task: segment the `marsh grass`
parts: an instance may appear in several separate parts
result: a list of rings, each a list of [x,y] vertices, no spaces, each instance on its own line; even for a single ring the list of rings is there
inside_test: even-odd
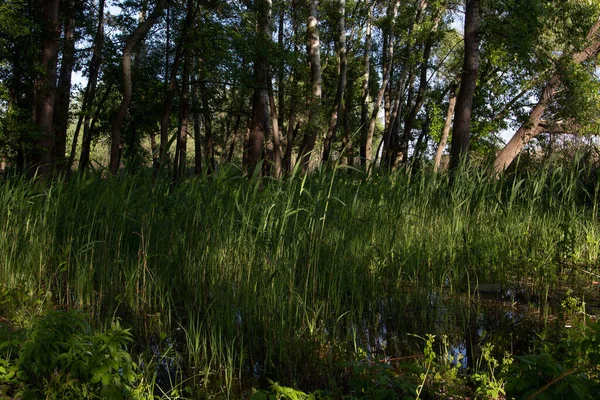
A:
[[[294,175],[284,181],[247,179],[235,167],[224,167],[214,176],[195,178],[176,186],[142,175],[102,179],[97,175],[81,175],[49,184],[14,178],[0,183],[0,280],[9,288],[24,287],[32,293],[49,293],[57,307],[88,310],[95,325],[106,328],[116,317],[133,330],[141,354],[155,335],[168,336],[183,357],[186,385],[209,392],[230,396],[245,391],[254,377],[267,374],[303,388],[329,387],[343,381],[345,372],[339,362],[353,358],[359,349],[386,353],[385,340],[377,338],[394,330],[398,342],[407,340],[403,332],[423,334],[440,325],[440,319],[456,319],[460,311],[447,312],[438,300],[471,291],[479,283],[496,283],[526,291],[543,300],[568,285],[582,294],[591,278],[580,271],[598,273],[600,230],[597,205],[600,185],[593,168],[577,159],[572,166],[551,165],[495,179],[474,167],[464,168],[450,186],[448,176],[407,170],[391,175],[368,178],[355,170],[339,168],[308,176]]]

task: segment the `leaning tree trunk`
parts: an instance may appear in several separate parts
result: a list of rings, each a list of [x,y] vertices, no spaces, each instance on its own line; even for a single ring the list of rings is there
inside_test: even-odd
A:
[[[66,151],[67,133],[69,118],[69,111],[71,88],[71,77],[75,61],[75,20],[74,16],[75,12],[75,4],[74,0],[70,0],[62,3],[67,7],[64,13],[64,29],[63,44],[60,73],[58,84],[54,114],[54,123],[55,139],[54,156],[56,165],[59,170],[64,170],[67,166]]]
[[[315,146],[318,133],[321,126],[321,118],[320,118],[322,98],[322,82],[320,52],[320,41],[319,37],[317,12],[318,4],[318,0],[311,0],[310,5],[310,12],[307,25],[309,44],[308,48],[310,61],[312,92],[309,107],[309,116],[305,134],[300,149],[298,161],[301,163],[303,173],[307,172],[309,167],[311,156]]]
[[[433,172],[436,173],[438,172],[441,161],[442,154],[444,149],[445,149],[451,126],[456,102],[456,88],[451,86],[450,93],[449,104],[446,117],[444,126],[439,144],[437,148],[436,153],[434,159]]]
[[[91,121],[91,113],[89,112],[92,108],[96,95],[97,83],[102,59],[101,54],[104,42],[104,14],[105,0],[100,0],[98,10],[98,22],[89,73],[88,85],[86,89],[86,93],[82,109],[84,115],[82,149],[79,164],[79,169],[84,170],[88,168],[90,156],[92,138]],[[69,164],[70,169],[73,160],[70,157]],[[74,145],[77,145],[74,137]],[[74,154],[73,147],[72,154]]]
[[[46,175],[54,165],[54,148],[55,142],[53,124],[53,120],[55,104],[58,44],[60,35],[59,18],[59,0],[43,0],[41,5],[42,13],[42,18],[41,22],[43,39],[41,44],[39,73],[34,82],[35,93],[34,120],[40,130],[41,136],[37,143],[37,147],[33,152],[31,160],[34,168],[31,172]]]
[[[133,33],[129,37],[126,42],[123,52],[122,60],[123,82],[123,97],[119,109],[111,127],[112,135],[110,158],[110,170],[111,174],[116,175],[119,169],[121,152],[121,130],[131,102],[132,96],[132,89],[131,66],[133,53],[136,47],[143,39],[149,30],[154,24],[165,6],[166,0],[159,0],[153,11],[147,19],[140,23]]]
[[[528,141],[543,131],[540,127],[542,116],[548,105],[558,90],[560,83],[560,75],[554,74],[547,83],[538,102],[531,111],[528,119],[517,131],[496,158],[494,164],[494,170],[497,175],[501,173],[508,167],[521,151]],[[600,52],[600,39],[599,35],[600,25],[600,19],[591,29],[588,33],[587,38],[593,42],[583,50],[572,55],[571,58],[575,64],[580,64],[599,54]]]
[[[347,67],[346,31],[345,30],[345,0],[340,0],[339,5],[339,15],[338,24],[339,36],[338,43],[339,61],[339,76],[337,89],[327,134],[325,138],[322,159],[323,165],[328,162],[330,157],[332,144],[335,139],[336,132],[338,125],[338,120],[342,110],[342,102],[346,85]]]
[[[269,67],[264,48],[270,39],[271,35],[270,23],[272,6],[272,0],[260,0],[255,2],[257,15],[257,34],[259,39],[255,51],[254,76],[254,90],[252,98],[252,112],[249,127],[249,133],[248,140],[245,151],[246,152],[245,163],[246,170],[251,177],[255,169],[263,157],[265,136],[268,137],[269,125],[268,72]]]
[[[450,157],[450,170],[453,171],[457,169],[460,164],[462,158],[467,154],[469,143],[470,125],[473,101],[477,80],[479,64],[479,51],[480,37],[479,33],[480,21],[480,0],[468,0],[466,8],[464,35],[464,44],[465,50],[463,68],[459,92],[456,103],[456,107],[454,123],[452,134],[452,141]]]

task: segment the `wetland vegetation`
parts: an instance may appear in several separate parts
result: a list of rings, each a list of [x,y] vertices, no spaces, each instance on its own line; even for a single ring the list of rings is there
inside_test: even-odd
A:
[[[234,167],[223,167],[217,174],[176,185],[142,176],[103,179],[93,174],[50,183],[8,178],[0,188],[0,227],[3,357],[4,395],[23,389],[42,390],[31,378],[49,379],[45,384],[69,385],[76,375],[61,376],[58,383],[35,370],[7,379],[8,367],[30,368],[32,361],[18,364],[32,342],[50,340],[56,329],[66,329],[65,337],[104,335],[104,341],[131,358],[132,382],[146,387],[129,386],[129,396],[136,390],[169,398],[251,397],[267,393],[270,380],[286,387],[338,398],[401,398],[408,397],[433,398],[508,395],[525,398],[555,379],[559,380],[544,393],[590,393],[598,387],[598,264],[600,235],[597,170],[583,161],[567,167],[554,163],[497,180],[474,168],[463,169],[450,186],[448,176],[410,170],[371,178],[347,168],[293,176],[287,180],[247,179]],[[60,365],[66,362],[53,346],[45,350]],[[112,389],[127,387],[124,377],[118,373]],[[82,321],[61,328],[62,319]],[[54,328],[40,331],[40,323]]]

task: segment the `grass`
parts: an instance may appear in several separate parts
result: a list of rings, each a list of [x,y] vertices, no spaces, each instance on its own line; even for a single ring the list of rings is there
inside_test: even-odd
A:
[[[37,297],[47,296],[57,307],[83,309],[91,314],[93,326],[108,327],[117,316],[134,332],[138,353],[178,365],[185,374],[177,379],[196,391],[234,397],[246,392],[259,375],[273,376],[307,390],[344,384],[344,370],[338,363],[355,357],[361,348],[373,353],[387,351],[378,336],[395,326],[397,341],[404,342],[407,333],[423,334],[440,327],[440,317],[454,319],[435,299],[471,292],[478,283],[500,283],[505,287],[524,288],[542,300],[568,286],[584,297],[586,281],[599,272],[600,230],[597,207],[600,184],[592,167],[578,160],[571,166],[548,165],[495,180],[475,168],[464,168],[452,187],[446,175],[406,171],[370,179],[352,170],[322,171],[307,177],[295,175],[284,181],[246,179],[235,167],[224,167],[214,176],[192,179],[176,186],[141,175],[101,179],[98,175],[76,176],[69,180],[50,183],[8,179],[0,183],[0,278],[7,290],[21,288]],[[166,337],[180,358],[164,353]],[[3,314],[14,312],[5,306]]]

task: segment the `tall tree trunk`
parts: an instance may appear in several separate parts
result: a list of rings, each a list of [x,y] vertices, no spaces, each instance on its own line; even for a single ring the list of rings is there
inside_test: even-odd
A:
[[[366,22],[366,26],[364,50],[364,69],[361,105],[361,119],[360,123],[361,129],[360,153],[361,163],[366,170],[367,164],[366,146],[369,127],[368,123],[369,101],[370,103],[369,94],[370,64],[370,59],[372,43],[372,18],[374,5],[371,1],[367,0],[368,6],[368,13]]]
[[[284,57],[281,57],[278,74],[278,123],[280,130],[280,138],[281,136],[281,132],[284,132],[285,104],[285,61]],[[285,1],[281,0],[279,11],[278,42],[279,51],[283,54],[285,53],[284,38]]]
[[[111,130],[112,132],[110,158],[110,170],[111,174],[116,175],[119,169],[122,144],[121,143],[121,131],[123,123],[127,114],[132,97],[131,58],[136,47],[144,38],[148,31],[154,24],[165,6],[166,0],[159,0],[156,5],[153,11],[147,19],[141,22],[127,40],[123,52],[122,60],[123,82],[123,97],[118,112],[112,123]]]
[[[192,111],[194,131],[194,174],[199,176],[202,172],[202,150],[203,142],[202,144],[201,125],[201,105],[199,100],[198,91],[198,77],[199,76],[195,75],[191,90],[192,102]]]
[[[459,92],[456,103],[456,108],[452,136],[452,140],[450,156],[450,170],[453,171],[457,169],[460,164],[461,160],[467,153],[469,144],[470,128],[473,100],[477,81],[479,64],[480,24],[480,0],[468,0],[466,7],[465,23],[464,30],[464,46],[465,50],[463,68]]]
[[[269,82],[269,100],[271,119],[273,131],[273,160],[275,168],[275,178],[278,179],[281,177],[282,169],[281,140],[280,141],[281,136],[277,115],[274,96],[273,93],[272,86]]]
[[[187,137],[189,117],[189,88],[190,60],[189,51],[187,48],[184,52],[184,61],[182,81],[182,95],[180,107],[180,114],[177,141],[177,156],[175,160],[173,180],[178,181],[184,178],[186,174]],[[187,2],[189,7],[191,1],[191,0]]]
[[[342,140],[342,148],[341,153],[346,156],[347,160],[347,165],[352,166],[354,165],[354,155],[352,141],[351,120],[351,111],[353,107],[353,85],[353,81],[349,81],[348,84],[349,89],[345,91],[344,110],[344,136]]]
[[[35,93],[34,120],[41,132],[41,136],[37,144],[38,148],[32,152],[33,173],[44,175],[48,173],[54,165],[54,152],[55,138],[53,122],[55,103],[58,47],[60,34],[59,17],[59,0],[42,0],[41,4],[42,14],[41,18],[42,34],[42,39],[40,55],[40,66],[39,73],[34,82]]]
[[[318,27],[318,17],[317,13],[318,5],[318,0],[310,0],[310,11],[307,25],[309,58],[310,58],[311,76],[312,92],[309,107],[309,116],[305,134],[300,149],[298,161],[302,163],[302,172],[306,173],[309,167],[311,158],[315,145],[318,133],[321,127],[322,80],[321,71],[320,48],[320,43]]]
[[[202,101],[202,112],[205,132],[204,139],[206,162],[209,174],[213,173],[215,169],[214,142],[212,127],[212,116],[207,89],[204,81],[198,81],[198,87]]]
[[[400,1],[399,0],[394,3],[391,14],[392,20],[389,33],[388,34],[388,47],[384,50],[388,53],[386,57],[388,61],[386,65],[383,66],[384,71],[383,76],[383,80],[380,88],[372,111],[367,133],[365,145],[365,169],[371,171],[372,151],[373,138],[377,120],[377,117],[385,91],[390,79],[391,70],[394,48],[394,27]]]
[[[434,159],[433,173],[437,173],[438,172],[441,161],[442,154],[444,149],[445,149],[451,126],[456,102],[456,87],[454,84],[450,91],[449,103],[445,122],[440,141],[438,145]]]
[[[549,103],[557,92],[559,88],[561,80],[559,74],[554,74],[549,80],[543,90],[540,98],[531,111],[527,121],[523,123],[504,148],[497,156],[494,163],[494,169],[496,174],[500,174],[511,164],[514,159],[521,151],[528,141],[545,130],[540,127],[543,114]],[[587,38],[591,43],[583,50],[573,54],[571,57],[572,62],[576,64],[582,63],[596,56],[600,53],[600,19],[591,29],[588,33]]]
[[[82,109],[84,117],[84,128],[81,155],[79,163],[79,169],[84,170],[88,168],[91,146],[92,136],[91,125],[91,113],[96,95],[97,83],[102,59],[101,54],[104,42],[104,14],[105,0],[99,0],[98,13],[98,22],[89,73],[88,83]],[[72,159],[69,164],[72,165]]]
[[[69,113],[71,85],[71,77],[75,61],[75,0],[66,0],[62,2],[64,9],[64,32],[63,36],[61,66],[56,97],[56,101],[54,113],[54,125],[55,137],[54,158],[58,170],[64,170],[67,165],[66,153],[67,131],[69,123]]]
[[[404,127],[404,131],[400,143],[400,150],[402,153],[402,162],[408,162],[408,150],[409,144],[412,139],[412,132],[417,116],[423,105],[427,88],[428,78],[427,71],[428,73],[429,62],[431,51],[435,41],[435,36],[442,13],[440,13],[434,21],[433,26],[426,41],[420,71],[419,88],[413,105],[405,120]]]
[[[169,156],[168,152],[169,140],[169,127],[171,112],[175,95],[177,90],[177,75],[179,71],[179,66],[183,58],[189,31],[196,12],[193,0],[188,0],[187,3],[185,20],[177,43],[173,63],[170,69],[168,64],[169,58],[167,52],[166,57],[165,71],[171,70],[166,84],[163,107],[160,123],[160,138],[158,164],[156,168],[160,169],[169,164]],[[167,41],[166,51],[169,52],[169,41]],[[170,28],[167,23],[167,33],[170,33]]]
[[[325,138],[322,159],[323,164],[325,164],[329,161],[333,140],[334,142],[338,124],[338,118],[342,110],[342,103],[346,84],[347,68],[346,30],[345,27],[345,0],[339,0],[339,9],[338,24],[339,36],[338,40],[339,66],[339,76],[337,89],[327,134]]]
[[[268,75],[269,64],[263,49],[270,40],[271,34],[270,24],[272,5],[272,0],[258,0],[255,2],[257,17],[257,34],[258,38],[257,45],[255,49],[254,78],[254,90],[252,98],[252,112],[249,127],[249,134],[246,149],[245,166],[248,173],[251,176],[260,161],[263,157],[264,149],[264,142],[269,132],[269,122]]]

